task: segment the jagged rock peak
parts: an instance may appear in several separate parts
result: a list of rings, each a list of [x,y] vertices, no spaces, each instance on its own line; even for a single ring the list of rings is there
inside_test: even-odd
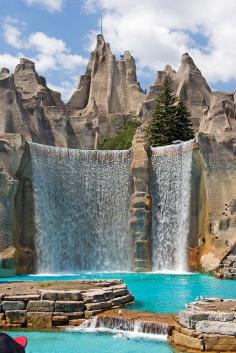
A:
[[[105,42],[104,36],[102,34],[98,34],[97,37],[97,46],[95,47],[99,48],[97,47],[102,47],[106,45],[110,46],[109,45],[109,44]]]
[[[106,42],[102,34],[98,34],[100,35],[97,35],[97,42],[95,50],[91,53],[91,57],[90,60],[92,59],[93,55],[95,55],[97,54],[103,57],[104,55],[110,53],[108,54],[113,55],[111,51],[109,43]]]
[[[2,68],[0,71],[0,78],[4,78],[9,76],[10,74],[10,73],[9,69],[5,68]]]
[[[27,69],[33,69],[35,72],[35,63],[32,61],[26,58],[20,58],[20,64],[17,65],[15,71],[17,71]]]
[[[79,86],[72,96],[68,103],[69,108],[74,116],[84,116],[90,114],[93,110],[92,98],[94,99],[99,111],[104,114],[126,114],[130,113],[135,114],[138,105],[144,98],[144,96],[137,81],[135,60],[131,55],[129,51],[125,51],[118,61],[112,52],[109,45],[105,40],[102,34],[97,35],[97,44],[95,49],[91,54],[85,74],[81,76]]]
[[[173,79],[175,74],[176,74],[176,72],[171,66],[167,64],[164,69],[165,70],[157,71],[157,75],[156,80],[154,84],[155,85],[159,85],[163,82],[164,78],[168,75],[169,76]]]
[[[14,80],[17,91],[21,93],[23,100],[29,100],[38,97],[42,101],[44,105],[48,106],[52,106],[63,105],[64,103],[62,102],[60,93],[50,90],[47,86],[45,77],[39,76],[35,68],[35,63],[30,60],[25,58],[21,58],[20,63],[16,67],[14,75]]]
[[[190,55],[186,52],[187,53],[183,53],[181,59],[181,64],[187,63],[191,65],[195,65],[193,60]]]
[[[187,69],[189,70],[198,72],[201,76],[201,72],[198,68],[194,62],[192,58],[188,53],[184,53],[181,58],[181,65],[178,71],[186,70]]]

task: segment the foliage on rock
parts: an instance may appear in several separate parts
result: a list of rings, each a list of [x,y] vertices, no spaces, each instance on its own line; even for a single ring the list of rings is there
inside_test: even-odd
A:
[[[135,120],[131,120],[127,122],[122,126],[122,127],[116,134],[111,137],[104,138],[104,139],[100,141],[98,148],[98,149],[105,150],[120,150],[129,149],[132,145],[132,141],[137,128],[142,124],[139,121]]]

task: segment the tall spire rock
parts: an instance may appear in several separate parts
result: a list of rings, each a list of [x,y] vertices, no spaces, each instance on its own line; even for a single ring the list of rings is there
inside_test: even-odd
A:
[[[69,120],[77,140],[81,149],[93,149],[95,145],[93,141],[97,140],[97,135],[101,138],[109,136],[113,134],[121,127],[127,119],[132,119],[136,114],[139,103],[144,101],[145,95],[142,91],[136,77],[136,69],[135,60],[127,50],[118,61],[112,52],[109,44],[105,42],[103,35],[99,34],[97,37],[96,49],[92,52],[84,75],[82,75],[77,89],[73,94],[68,103],[68,108]]]
[[[176,73],[176,72],[170,65],[166,65],[164,70],[162,71],[158,71],[156,80],[154,84],[150,86],[149,91],[147,95],[146,100],[147,102],[153,100],[157,95],[160,91],[160,88],[163,81],[166,76],[168,76],[172,78],[173,79]]]
[[[170,76],[174,83],[174,88],[177,96],[179,96],[185,103],[188,107],[191,112],[191,119],[195,132],[198,132],[201,117],[204,109],[208,106],[210,99],[211,91],[205,79],[202,75],[200,71],[195,64],[192,58],[186,53],[182,55],[181,63],[180,67],[177,72],[169,65],[166,65],[164,71],[157,71],[157,78],[154,84],[150,88],[146,98],[144,104],[140,105],[140,110],[139,115],[144,116],[148,114],[153,107],[155,99],[160,91],[160,87],[164,79],[167,75]]]
[[[200,119],[203,113],[203,111],[209,104],[211,91],[205,79],[202,75],[200,70],[198,69],[193,60],[188,53],[182,54],[181,65],[174,78],[176,86],[176,94],[185,102],[192,114],[191,118],[194,130],[197,132],[199,127]]]
[[[1,136],[5,134],[19,134],[24,135],[26,139],[30,138],[30,134],[25,120],[24,109],[22,103],[20,94],[17,92],[14,81],[14,77],[9,72],[8,68],[4,68],[0,70],[0,132]]]
[[[14,75],[14,79],[16,88],[21,94],[23,100],[28,100],[35,97],[38,97],[43,105],[52,106],[61,105],[65,104],[62,102],[60,93],[51,90],[47,87],[45,78],[38,75],[35,69],[35,63],[25,58],[21,58],[20,63],[16,67]]]
[[[75,114],[76,111],[83,111],[82,115],[91,113],[94,102],[95,101],[99,111],[104,114],[135,114],[139,102],[144,100],[145,95],[142,92],[136,76],[136,67],[134,59],[127,50],[118,61],[112,52],[108,43],[106,43],[103,36],[100,33],[97,37],[97,44],[95,49],[92,53],[85,73],[81,78],[77,89],[72,96],[68,104],[70,110]]]

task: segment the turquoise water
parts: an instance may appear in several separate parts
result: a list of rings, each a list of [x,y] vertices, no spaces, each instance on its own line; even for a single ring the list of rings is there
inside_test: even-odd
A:
[[[25,280],[29,279],[38,281],[49,280],[92,279],[120,278],[124,280],[135,297],[135,303],[129,306],[130,309],[135,309],[166,313],[177,312],[184,309],[186,303],[193,300],[198,296],[209,297],[236,298],[236,282],[231,280],[218,280],[211,276],[199,274],[174,275],[147,273],[95,273],[89,274],[82,274],[58,276],[21,276],[5,279],[0,279],[0,281]],[[25,333],[29,341],[27,353],[134,353],[154,352],[163,353],[171,353],[173,350],[166,341],[149,341],[136,338],[128,339],[115,334],[95,333],[61,332],[31,331],[21,332],[11,332],[11,334],[17,336]]]
[[[164,341],[151,341],[136,339],[126,339],[118,337],[115,335],[99,333],[81,333],[73,332],[75,333],[61,332],[41,332],[33,331],[29,332],[19,331],[17,332],[11,332],[10,334],[15,337],[19,335],[26,335],[28,339],[27,353],[115,353],[142,353],[146,352],[151,353],[171,353],[172,350],[168,343]]]
[[[197,274],[174,275],[147,273],[93,273],[89,274],[81,274],[62,276],[26,276],[9,278],[6,280],[24,280],[28,279],[37,281],[50,280],[90,279],[95,278],[99,279],[114,278],[123,279],[128,286],[135,298],[135,304],[131,305],[130,308],[155,312],[166,313],[176,313],[185,308],[185,304],[193,300],[198,296],[209,297],[236,298],[236,282],[232,280],[219,280],[209,275]]]

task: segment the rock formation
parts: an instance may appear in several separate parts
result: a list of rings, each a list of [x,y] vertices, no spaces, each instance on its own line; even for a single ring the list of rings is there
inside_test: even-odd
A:
[[[19,134],[26,140],[51,145],[56,145],[64,147],[68,147],[68,135],[66,125],[67,119],[65,115],[66,111],[65,106],[60,97],[60,93],[50,90],[46,85],[46,80],[38,75],[35,69],[34,63],[26,59],[21,59],[16,68],[14,75],[10,75],[9,71],[5,68],[1,70],[0,75],[0,131],[1,135],[10,133]]]
[[[199,352],[236,352],[235,336],[236,328],[234,309],[236,302],[235,300],[226,300],[214,298],[205,298],[207,299],[198,300],[187,305],[185,310],[180,312],[177,317],[178,324],[177,322],[168,338],[169,340],[175,348],[182,351]]]
[[[228,252],[230,252],[236,242],[236,189],[235,185],[236,171],[236,102],[233,94],[228,94],[220,92],[215,92],[211,94],[209,107],[205,110],[200,123],[200,131],[198,141],[204,161],[204,166],[206,173],[206,189],[207,197],[208,217],[207,224],[205,228],[205,243],[203,255],[201,260],[203,268],[210,270],[217,268],[222,260]]]
[[[104,114],[131,114],[135,115],[138,103],[145,97],[137,81],[135,61],[128,51],[126,51],[119,61],[116,58],[112,52],[108,43],[106,43],[102,35],[97,35],[97,45],[95,51],[92,52],[85,74],[81,76],[78,88],[74,93],[68,103],[68,105],[73,114],[87,114],[94,111],[94,105],[96,105],[98,111]]]
[[[0,131],[1,135],[11,133],[17,133],[23,135],[26,139],[30,139],[30,135],[29,130],[27,124],[27,119],[25,115],[24,109],[20,95],[16,89],[14,81],[14,77],[10,74],[8,69],[4,68],[0,71]]]
[[[174,78],[176,86],[176,93],[187,105],[191,112],[191,118],[194,129],[196,133],[198,130],[200,118],[202,114],[203,109],[209,105],[211,91],[205,79],[202,75],[200,71],[196,66],[192,58],[186,53],[182,55],[181,65]]]
[[[15,204],[16,200],[16,195],[22,194],[20,184],[16,176],[21,160],[25,141],[34,141],[40,143],[60,146],[65,147],[69,146],[68,139],[67,119],[65,115],[66,108],[60,98],[60,94],[47,88],[45,79],[38,76],[35,70],[34,63],[26,59],[21,59],[20,64],[16,68],[14,75],[10,74],[8,69],[4,68],[0,71],[0,191],[0,261],[3,274],[14,274],[16,267],[17,252],[26,253],[23,262],[27,263],[26,259],[29,258],[28,245],[20,248],[20,243],[27,244],[33,241],[33,239],[24,241],[29,238],[28,228],[23,227],[25,236],[16,245],[17,233],[19,237],[24,233],[19,233],[19,229],[17,221]],[[20,209],[26,212],[20,222],[30,219],[31,224],[33,220],[28,211],[32,210],[32,202],[27,204],[27,209],[21,207],[24,202],[24,197],[19,204]]]
[[[167,75],[170,76],[174,83],[174,88],[176,95],[180,97],[185,103],[191,112],[191,119],[193,126],[195,132],[198,132],[199,125],[201,116],[204,109],[209,105],[210,99],[211,91],[205,79],[202,75],[200,71],[196,66],[192,58],[186,53],[182,55],[181,65],[177,72],[168,64],[163,71],[158,71],[157,78],[153,86],[151,86],[144,103],[139,106],[139,114],[144,116],[148,114],[153,107],[155,99],[160,91],[160,87],[164,79]]]
[[[81,76],[79,84],[68,103],[69,115],[71,124],[82,148],[93,148],[92,141],[85,141],[81,144],[80,139],[84,137],[80,134],[86,135],[87,140],[91,139],[94,140],[94,136],[97,132],[103,137],[108,136],[116,131],[124,122],[124,118],[130,118],[136,115],[138,104],[144,100],[145,96],[142,91],[136,77],[136,68],[134,58],[130,55],[129,50],[125,52],[118,61],[112,52],[108,43],[106,43],[102,35],[98,35],[96,49],[92,52],[85,74]]]

